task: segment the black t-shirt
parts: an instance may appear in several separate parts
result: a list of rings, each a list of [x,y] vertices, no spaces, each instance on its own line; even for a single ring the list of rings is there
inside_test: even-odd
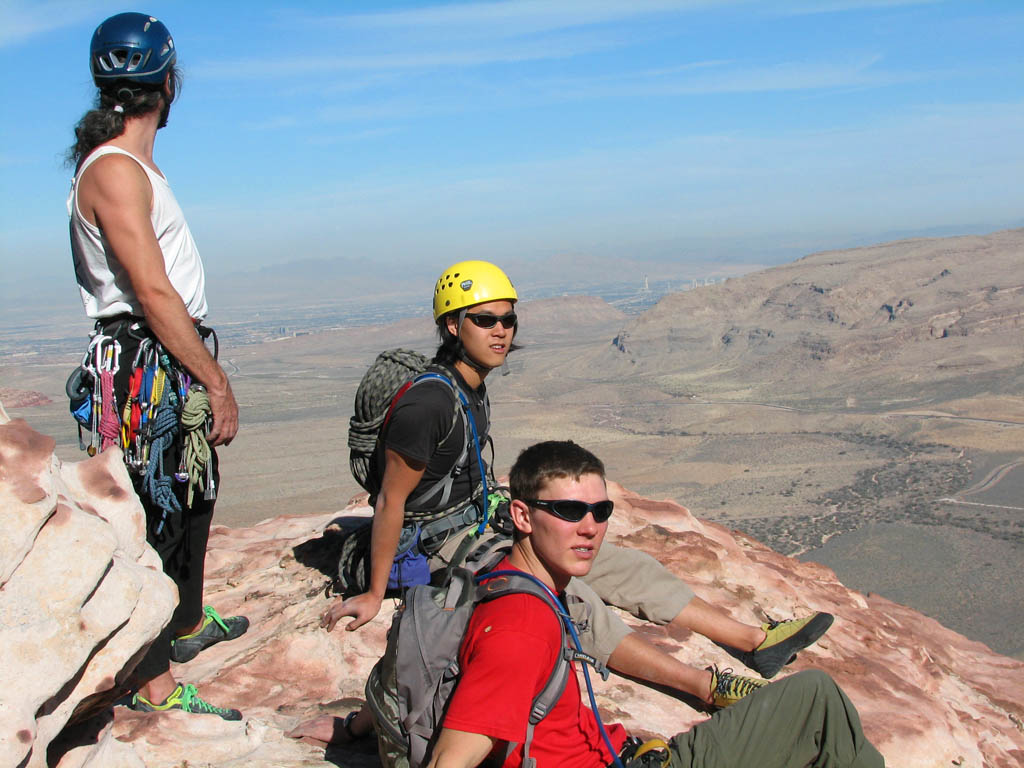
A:
[[[427,463],[424,475],[414,491],[410,494],[406,509],[407,516],[415,512],[427,514],[439,508],[440,492],[433,494],[421,504],[413,506],[411,502],[431,488],[440,479],[449,475],[466,445],[465,413],[448,386],[442,381],[426,380],[411,387],[399,398],[371,461],[370,472],[382,478],[385,464],[384,446],[412,460]],[[483,384],[476,390],[471,389],[455,369],[446,369],[445,373],[465,395],[472,412],[481,446],[486,442],[489,426],[486,388]],[[455,477],[450,498],[442,507],[446,508],[470,500],[480,481],[480,468],[477,463],[474,447],[470,447],[464,470]],[[453,427],[453,408],[458,415]]]

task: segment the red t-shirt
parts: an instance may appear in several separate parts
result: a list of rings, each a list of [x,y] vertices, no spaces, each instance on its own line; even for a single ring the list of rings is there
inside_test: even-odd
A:
[[[462,674],[451,699],[443,724],[446,728],[485,735],[497,740],[496,752],[502,753],[507,746],[504,742],[517,742],[516,748],[502,766],[509,768],[519,768],[532,702],[546,682],[562,649],[561,624],[549,606],[533,595],[515,594],[479,604],[471,619],[458,656]],[[612,760],[601,737],[594,715],[583,703],[576,674],[571,674],[561,697],[546,717],[535,727],[529,755],[536,759],[538,768],[605,768]],[[627,735],[621,725],[606,726],[610,740],[618,753]],[[512,568],[505,559],[498,569]]]

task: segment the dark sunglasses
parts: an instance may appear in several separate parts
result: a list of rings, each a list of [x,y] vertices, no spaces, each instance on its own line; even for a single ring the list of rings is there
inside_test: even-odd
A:
[[[465,317],[478,327],[486,329],[494,328],[496,324],[500,322],[504,329],[511,329],[517,324],[517,315],[513,311],[502,316],[489,313],[477,313],[473,314],[467,313]]]
[[[521,499],[525,504],[545,510],[566,521],[575,523],[581,521],[588,512],[592,514],[596,523],[603,523],[609,519],[613,511],[614,506],[612,500],[605,500],[593,503],[588,503],[577,500],[557,500]]]

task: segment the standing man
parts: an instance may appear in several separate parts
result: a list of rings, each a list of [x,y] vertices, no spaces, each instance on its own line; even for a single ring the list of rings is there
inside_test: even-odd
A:
[[[172,619],[135,670],[138,689],[130,706],[139,711],[179,710],[239,721],[240,711],[213,706],[200,698],[194,685],[179,684],[170,670],[170,661],[187,661],[208,645],[240,636],[249,627],[246,617],[221,618],[212,608],[202,606],[205,553],[219,479],[215,446],[229,444],[238,430],[238,409],[227,376],[202,341],[213,332],[201,325],[207,314],[203,265],[183,214],[153,156],[156,132],[167,124],[170,108],[181,82],[173,39],[162,22],[143,13],[120,13],[101,23],[91,39],[90,68],[99,91],[95,108],[85,114],[75,128],[76,141],[67,154],[76,171],[68,201],[72,256],[86,314],[97,321],[89,356],[95,385],[91,407],[95,447],[120,446],[146,514],[147,539],[160,555],[165,571],[179,588],[179,602]]]

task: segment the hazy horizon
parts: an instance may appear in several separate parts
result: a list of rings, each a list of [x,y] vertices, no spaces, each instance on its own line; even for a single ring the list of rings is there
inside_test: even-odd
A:
[[[463,257],[537,266],[560,256],[586,266],[600,259],[695,270],[778,264],[810,253],[913,236],[967,234],[1021,226],[1024,203],[1024,64],[1020,52],[1024,11],[1018,3],[922,0],[756,1],[664,0],[449,2],[310,2],[295,10],[259,0],[238,14],[219,5],[169,0],[154,9],[174,36],[186,82],[154,153],[185,210],[214,287],[296,261],[345,259],[363,263],[385,276],[431,274]],[[107,1],[13,0],[0,6],[0,86],[7,109],[0,116],[0,298],[75,308],[64,205],[70,172],[61,162],[75,123],[94,98],[85,55],[95,25],[124,6]]]

